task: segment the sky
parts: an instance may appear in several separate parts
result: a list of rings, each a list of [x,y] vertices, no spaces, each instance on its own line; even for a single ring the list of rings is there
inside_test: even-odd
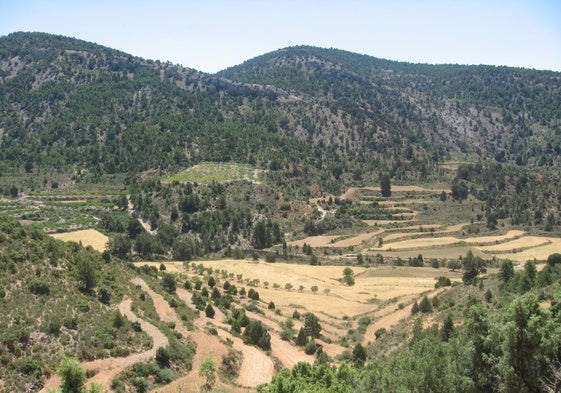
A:
[[[0,36],[19,31],[37,31],[73,37],[96,43],[147,59],[167,61],[206,72],[213,73],[257,56],[288,46],[307,45],[341,49],[386,59],[418,63],[489,64],[561,71],[561,0],[555,0],[332,0],[156,0],[0,0]]]

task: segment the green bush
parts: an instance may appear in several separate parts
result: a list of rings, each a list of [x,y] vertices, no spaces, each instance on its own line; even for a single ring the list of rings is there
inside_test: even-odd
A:
[[[305,346],[305,353],[309,355],[311,355],[315,353],[317,349],[317,345],[314,339],[311,339]]]
[[[44,281],[40,280],[34,280],[29,283],[28,288],[33,294],[40,295],[49,295],[50,293],[50,289],[49,284]]]
[[[159,347],[156,352],[156,357],[155,355],[156,362],[161,368],[165,368],[170,367],[170,354],[168,349],[163,347]]]

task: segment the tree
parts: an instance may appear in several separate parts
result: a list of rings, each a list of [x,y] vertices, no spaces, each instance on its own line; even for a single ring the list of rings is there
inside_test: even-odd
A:
[[[57,373],[62,379],[61,389],[62,393],[82,393],[86,379],[86,371],[82,368],[77,360],[69,358],[65,358],[58,369]]]
[[[171,293],[175,293],[175,292],[177,288],[176,280],[174,275],[167,273],[166,272],[163,276],[162,281],[162,285],[167,292],[171,294]]]
[[[529,280],[532,285],[535,283],[537,275],[537,270],[536,265],[534,261],[528,261],[525,265],[525,271],[527,276]]]
[[[463,258],[462,265],[464,272],[462,277],[462,281],[467,285],[476,285],[478,275],[486,271],[485,267],[485,263],[483,259],[479,257],[474,256],[471,250],[469,250],[465,258]]]
[[[547,259],[547,264],[551,266],[554,266],[558,264],[561,264],[561,254],[559,253],[554,253],[550,255],[549,255]]]
[[[463,200],[467,198],[469,192],[468,187],[466,183],[462,181],[458,181],[457,177],[452,184],[451,189],[451,191],[453,199],[458,200]]]
[[[344,269],[343,273],[343,277],[342,279],[343,283],[344,283],[349,286],[353,286],[355,283],[354,276],[353,278],[354,273],[351,268],[348,267]]]
[[[512,302],[504,316],[503,326],[504,342],[503,346],[504,356],[500,358],[501,364],[500,369],[504,371],[505,377],[506,391],[527,392],[534,392],[541,391],[541,385],[551,359],[555,358],[561,342],[561,326],[551,318],[550,313],[540,307],[537,296],[530,292],[517,298]]]
[[[109,248],[114,255],[122,259],[126,259],[129,255],[131,251],[131,242],[130,238],[126,235],[117,235],[109,241]]]
[[[303,327],[299,330],[295,343],[297,345],[303,347],[306,345],[307,341],[307,336],[305,331]]]
[[[271,348],[270,340],[271,338],[266,328],[261,321],[255,320],[250,320],[242,335],[243,341],[250,344],[256,345],[264,350],[270,350]]]
[[[448,263],[448,268],[453,272],[456,270],[461,268],[462,266],[461,262],[457,260],[453,259],[455,260],[450,260]]]
[[[452,285],[451,280],[447,277],[443,276],[439,276],[437,280],[437,283],[435,283],[435,289],[438,288]]]
[[[170,366],[170,358],[171,360],[170,354],[168,349],[163,347],[159,347],[156,352],[156,354],[155,359],[157,364],[162,368],[169,368]]]
[[[91,255],[88,255],[83,252],[77,255],[77,278],[81,285],[81,288],[88,292],[89,292],[95,287],[97,282],[96,267]]]
[[[501,263],[499,274],[499,277],[502,282],[506,284],[507,283],[514,277],[514,269],[513,262],[510,260],[506,260]]]
[[[382,197],[390,197],[391,195],[391,188],[390,179],[389,175],[385,174],[383,175],[382,175],[380,179],[380,183],[381,193]]]
[[[353,364],[354,362],[355,367],[360,368],[364,366],[366,359],[366,351],[364,347],[359,343],[354,347],[354,348],[352,352]]]
[[[441,337],[443,341],[448,341],[454,332],[454,325],[451,314],[448,314],[443,324],[443,326],[441,330]]]
[[[319,320],[315,314],[309,312],[304,315],[304,329],[307,336],[311,336],[313,338],[318,338],[320,337],[321,327]]]
[[[215,362],[212,356],[209,356],[204,359],[199,368],[199,376],[203,377],[206,379],[204,384],[202,388],[203,391],[211,391],[216,381],[216,377],[217,367]]]
[[[433,311],[433,307],[431,302],[428,298],[427,296],[424,296],[419,304],[419,311],[423,313],[430,313]]]
[[[319,289],[318,286],[315,285],[311,287],[311,290],[314,294],[317,293],[318,289]]]
[[[206,317],[210,318],[214,318],[215,314],[215,311],[211,304],[210,303],[206,305],[205,312]]]
[[[257,249],[262,249],[267,248],[272,246],[272,240],[270,231],[265,220],[259,220],[255,225],[253,233],[253,246]]]

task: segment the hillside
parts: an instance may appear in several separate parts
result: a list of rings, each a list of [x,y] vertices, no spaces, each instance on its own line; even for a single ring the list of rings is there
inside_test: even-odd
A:
[[[5,196],[21,200],[3,203],[3,210],[17,218],[31,221],[50,231],[97,227],[111,237],[115,255],[186,259],[220,253],[247,252],[311,235],[348,236],[362,230],[360,216],[381,216],[336,204],[338,208],[319,207],[312,199],[329,195],[336,199],[351,187],[373,186],[385,179],[393,184],[442,184],[454,201],[474,200],[471,214],[459,213],[473,224],[485,221],[487,231],[511,229],[535,232],[557,232],[561,222],[559,162],[561,142],[558,108],[561,102],[560,73],[491,66],[428,65],[393,62],[334,49],[295,46],[269,53],[213,75],[157,61],[147,60],[81,40],[39,33],[16,33],[0,38],[0,114],[0,190]],[[266,241],[254,241],[258,222],[265,224]],[[438,225],[427,215],[420,225]],[[225,172],[244,172],[238,177]]]
[[[560,148],[558,107],[561,101],[560,73],[488,66],[420,65],[388,61],[337,50],[308,47],[289,48],[270,53],[214,75],[204,74],[167,63],[142,59],[111,49],[74,39],[38,33],[15,33],[0,39],[0,83],[2,151],[0,159],[5,173],[42,171],[55,168],[80,175],[133,174],[150,169],[165,171],[203,161],[234,161],[279,170],[294,166],[308,170],[320,169],[336,175],[354,173],[358,176],[387,167],[400,178],[436,173],[439,162],[451,159],[494,160],[525,165],[557,166]]]

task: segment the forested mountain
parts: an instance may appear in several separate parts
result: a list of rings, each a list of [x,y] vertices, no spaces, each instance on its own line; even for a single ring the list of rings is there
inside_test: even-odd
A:
[[[321,169],[335,174],[369,172],[388,168],[396,178],[424,176],[435,172],[438,162],[452,158],[479,160],[490,159],[522,165],[558,166],[561,149],[560,127],[561,73],[491,66],[421,65],[388,61],[338,50],[307,47],[288,48],[264,55],[214,75],[210,75],[167,63],[141,59],[118,51],[75,39],[38,33],[14,33],[0,39],[0,99],[1,169],[10,172],[17,170],[30,172],[35,168],[56,168],[70,172],[102,174],[135,173],[150,169],[169,170],[176,167],[186,167],[203,160],[244,162],[274,169]]]

